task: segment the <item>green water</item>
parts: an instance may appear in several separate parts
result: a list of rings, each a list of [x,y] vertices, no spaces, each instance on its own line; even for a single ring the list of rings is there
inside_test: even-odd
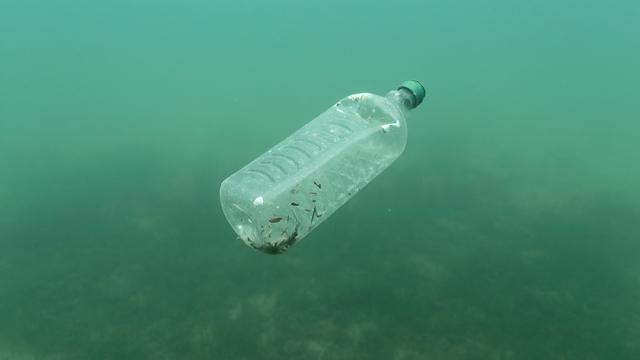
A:
[[[640,5],[635,1],[600,2],[592,1],[307,1],[72,1],[0,0],[0,360],[52,359],[386,359],[640,359],[640,134],[638,99],[640,92]],[[268,257],[237,241],[217,202],[220,181],[347,94],[365,91],[384,93],[406,79],[422,80],[430,95],[409,119],[409,143],[402,158],[287,254]]]

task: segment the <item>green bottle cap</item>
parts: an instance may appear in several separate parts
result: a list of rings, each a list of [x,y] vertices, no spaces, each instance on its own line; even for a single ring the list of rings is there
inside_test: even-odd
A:
[[[414,108],[418,106],[423,100],[426,94],[425,88],[416,80],[409,80],[401,83],[397,90],[404,89],[409,90],[414,97]]]

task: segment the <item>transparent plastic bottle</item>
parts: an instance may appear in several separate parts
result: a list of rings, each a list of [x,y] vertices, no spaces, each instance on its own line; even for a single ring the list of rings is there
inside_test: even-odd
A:
[[[396,89],[383,96],[366,93],[355,94],[344,98],[271,149],[223,181],[220,190],[220,199],[225,216],[241,240],[251,247],[269,254],[280,254],[307,235],[395,160],[404,150],[407,138],[406,119],[409,111],[421,103],[426,92],[418,81],[405,81]]]

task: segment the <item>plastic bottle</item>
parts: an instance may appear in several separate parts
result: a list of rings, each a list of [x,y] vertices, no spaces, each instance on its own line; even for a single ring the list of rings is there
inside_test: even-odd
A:
[[[219,190],[223,212],[240,239],[253,248],[269,254],[280,254],[303,238],[392,163],[404,150],[407,138],[406,119],[409,111],[421,103],[425,95],[424,87],[416,81],[405,81],[396,89],[383,96],[366,93],[354,94],[343,99],[268,151],[223,181]]]

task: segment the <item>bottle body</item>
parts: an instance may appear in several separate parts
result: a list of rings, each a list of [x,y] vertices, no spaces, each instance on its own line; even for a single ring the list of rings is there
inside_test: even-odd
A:
[[[365,93],[347,96],[265,153],[223,181],[220,190],[221,203],[225,216],[238,235],[247,245],[270,254],[280,254],[308,234],[388,166],[404,151],[407,137],[406,118],[408,111],[401,91],[395,90],[384,96]]]

